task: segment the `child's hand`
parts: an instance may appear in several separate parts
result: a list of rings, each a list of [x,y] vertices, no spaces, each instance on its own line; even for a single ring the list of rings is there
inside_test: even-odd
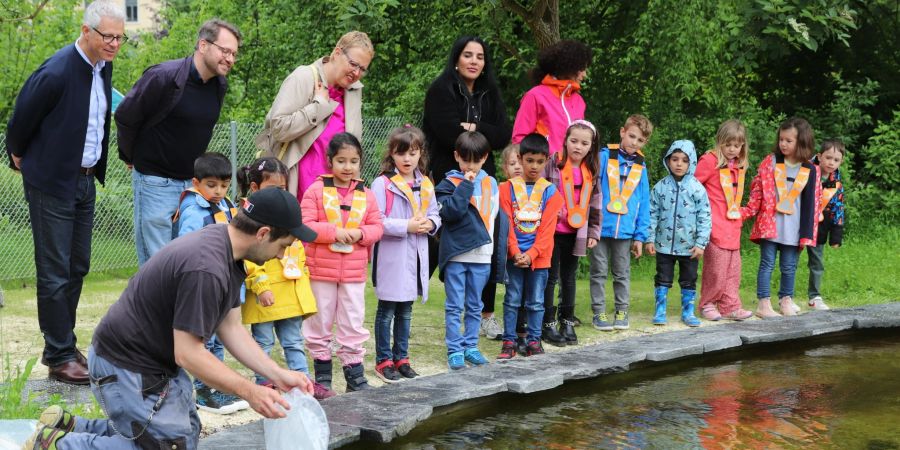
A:
[[[472,181],[474,181],[477,175],[477,173],[472,171],[467,171],[464,176],[467,180]]]
[[[357,228],[353,229],[348,230],[348,234],[350,235],[350,240],[347,244],[353,244],[361,240],[363,236],[362,230]]]
[[[275,300],[272,291],[268,290],[258,295],[258,300],[261,306],[266,307],[272,306]]]
[[[423,217],[424,220],[418,231],[418,233],[424,234],[429,232],[434,229],[434,224],[430,219],[424,218]]]
[[[349,244],[352,243],[351,237],[347,229],[341,227],[337,227],[335,234],[335,241],[339,243]]]
[[[592,249],[596,246],[598,242],[597,239],[592,238],[588,238],[587,241],[587,247],[588,249]]]
[[[691,259],[701,259],[704,253],[704,249],[694,246],[690,251],[691,255]]]
[[[649,243],[645,244],[645,250],[648,255],[653,256],[656,254],[655,246],[654,243]]]
[[[425,219],[421,217],[413,217],[408,220],[407,233],[419,233]]]
[[[515,260],[516,260],[515,264],[517,267],[526,268],[531,266],[532,261],[530,256],[526,253],[521,253],[518,255],[516,255]]]
[[[835,249],[839,248],[842,245],[838,244],[832,244],[831,247]]]
[[[642,249],[641,242],[637,241],[633,241],[631,252],[635,259],[639,259],[642,255]]]

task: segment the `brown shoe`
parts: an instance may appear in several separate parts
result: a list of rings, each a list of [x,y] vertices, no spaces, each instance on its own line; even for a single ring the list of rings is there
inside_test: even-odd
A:
[[[75,353],[76,360],[86,368],[88,365],[87,358],[80,350],[76,348]],[[42,356],[40,362],[44,365],[50,367],[45,357]]]
[[[63,383],[77,385],[85,385],[89,384],[89,378],[87,369],[76,360],[74,360],[49,368],[49,378]]]

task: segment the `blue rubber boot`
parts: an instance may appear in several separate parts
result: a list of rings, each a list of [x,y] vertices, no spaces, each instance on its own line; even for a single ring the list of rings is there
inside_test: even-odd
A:
[[[652,323],[655,325],[666,325],[667,321],[666,316],[667,297],[669,288],[664,286],[657,286],[655,289],[655,312]]]
[[[701,322],[694,314],[694,302],[697,294],[696,290],[682,289],[682,310],[681,319],[684,324],[690,327],[699,327]]]

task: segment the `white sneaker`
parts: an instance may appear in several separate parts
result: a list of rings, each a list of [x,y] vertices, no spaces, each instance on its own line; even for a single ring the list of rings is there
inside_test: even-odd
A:
[[[830,307],[827,306],[821,296],[816,296],[808,301],[808,306],[816,310],[830,310]]]
[[[499,340],[502,336],[503,332],[502,328],[494,316],[482,319],[480,327],[480,335],[487,337],[489,339],[495,340]]]

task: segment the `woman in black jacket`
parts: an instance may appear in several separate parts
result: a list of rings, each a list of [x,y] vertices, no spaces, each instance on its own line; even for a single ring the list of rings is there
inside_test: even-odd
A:
[[[502,149],[509,143],[512,131],[508,121],[506,110],[494,77],[488,46],[480,37],[462,36],[453,44],[445,69],[432,83],[426,93],[423,124],[429,155],[429,174],[437,185],[449,170],[460,169],[453,156],[455,141],[460,134],[466,131],[477,131],[486,137],[492,150],[483,168],[491,176],[495,175],[494,154]],[[483,304],[481,333],[492,339],[499,339],[503,331],[494,317],[496,284],[499,280],[489,280],[482,293]],[[437,265],[438,242],[434,239],[429,239],[430,274]],[[492,267],[492,273],[496,273],[496,267]]]
[[[458,168],[453,156],[453,146],[458,136],[465,131],[478,131],[488,139],[492,149],[492,153],[483,168],[491,177],[495,175],[494,151],[498,152],[510,142],[511,131],[505,106],[495,80],[487,44],[480,38],[472,36],[461,36],[453,45],[445,69],[432,83],[426,94],[423,125],[429,153],[429,170],[435,183],[443,179],[447,171]]]

